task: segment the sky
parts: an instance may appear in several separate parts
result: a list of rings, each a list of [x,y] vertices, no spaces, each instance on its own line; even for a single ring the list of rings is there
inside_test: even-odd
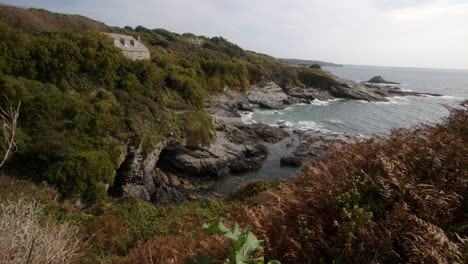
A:
[[[148,28],[163,28],[179,33],[189,32],[210,37],[221,36],[245,49],[251,50],[281,58],[290,58],[320,60],[343,64],[436,68],[468,69],[468,0],[131,0],[0,0],[1,3],[24,7],[32,7],[43,8],[55,12],[84,15],[112,26],[134,26],[141,25]]]

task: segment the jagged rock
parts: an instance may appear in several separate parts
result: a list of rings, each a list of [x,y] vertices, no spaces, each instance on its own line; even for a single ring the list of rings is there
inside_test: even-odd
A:
[[[316,131],[312,131],[294,130],[293,133],[298,137],[300,142],[296,149],[292,152],[293,156],[303,161],[310,160],[325,160],[329,158],[329,154],[333,147],[339,146],[346,142],[351,137],[349,135],[330,133],[331,132]]]
[[[254,111],[250,106],[249,101],[246,95],[240,91],[227,88],[225,88],[223,93],[217,93],[219,94],[209,96],[205,106],[205,111],[209,114],[213,116],[230,117],[240,117],[238,111]]]
[[[273,127],[263,124],[253,124],[249,125],[241,123],[234,123],[231,125],[238,129],[247,133],[244,138],[246,137],[253,142],[258,140],[263,141],[269,143],[275,143],[288,136],[288,133],[282,129]]]
[[[299,167],[303,165],[304,161],[303,158],[297,157],[284,157],[280,159],[280,165],[283,166]]]
[[[288,96],[279,85],[273,82],[269,82],[266,86],[262,87],[252,86],[247,93],[249,102],[252,103],[257,104],[262,107],[270,109],[282,109],[286,107],[284,102],[288,100]]]
[[[127,146],[124,160],[117,171],[114,184],[109,190],[109,193],[114,196],[118,196],[131,195],[142,199],[148,201],[153,197],[156,189],[153,172],[155,168],[161,152],[166,146],[170,140],[164,140],[156,146],[153,151],[149,152],[145,151],[142,146]]]
[[[240,123],[224,124],[224,129],[218,132],[209,146],[194,148],[189,148],[175,144],[167,147],[161,155],[158,166],[166,170],[192,177],[221,177],[232,171],[237,171],[254,170],[260,168],[267,155],[267,148],[260,142],[269,143],[277,142],[287,136],[288,133],[280,129],[261,124],[248,125]]]
[[[178,179],[178,178],[174,176],[170,177],[164,173],[161,169],[155,167],[154,174],[155,190],[152,197],[150,201],[157,205],[162,205],[172,203],[179,203],[183,202],[187,200],[189,194],[183,194],[184,187]]]

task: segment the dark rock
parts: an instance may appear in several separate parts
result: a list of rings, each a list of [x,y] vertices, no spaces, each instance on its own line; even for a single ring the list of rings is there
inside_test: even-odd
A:
[[[401,83],[387,81],[381,76],[375,76],[368,81],[366,82],[373,83],[390,84],[399,84]]]
[[[277,127],[284,129],[282,128],[286,128],[289,127],[286,121],[282,121],[275,123],[279,126]]]
[[[280,159],[280,165],[283,166],[299,167],[303,165],[304,161],[303,162],[303,158],[297,157],[284,157]]]
[[[328,159],[331,150],[335,147],[342,145],[345,141],[349,139],[349,136],[345,135],[319,131],[308,131],[294,130],[293,132],[299,139],[300,143],[292,153],[295,157],[302,160],[319,160],[324,161]]]
[[[287,132],[280,128],[273,127],[263,124],[251,124],[251,125],[240,123],[235,123],[231,125],[239,130],[248,133],[241,136],[243,141],[247,140],[252,142],[256,142],[261,141],[269,143],[275,143],[283,139],[289,135]],[[235,136],[239,137],[240,133],[239,135],[237,132]],[[233,131],[230,132],[233,133]]]
[[[155,178],[154,176],[155,182],[155,191],[150,201],[157,205],[163,205],[173,203],[179,203],[183,202],[187,200],[187,196],[183,194],[183,187],[177,177],[175,176],[170,177],[160,169],[156,168],[154,172]]]
[[[179,144],[170,144],[162,151],[157,165],[165,171],[175,174],[191,178],[209,177],[214,178],[218,178],[227,174],[231,171],[238,171],[255,170],[259,168],[267,156],[267,148],[261,143],[275,143],[288,136],[288,133],[281,129],[272,127],[262,124],[247,125],[242,123],[234,123],[230,124],[224,124],[223,129],[218,131],[212,141],[210,146],[191,148],[185,147]]]
[[[153,151],[149,152],[145,151],[141,146],[128,146],[124,154],[124,159],[116,173],[114,184],[108,191],[111,195],[118,197],[126,195],[131,195],[147,201],[150,201],[156,191],[154,170],[161,152],[166,146],[170,140],[164,140],[159,144],[157,145]]]
[[[263,144],[259,144],[254,146],[246,146],[242,156],[237,159],[231,161],[229,165],[230,171],[235,172],[248,171],[253,170],[257,170],[261,167],[263,162],[266,158],[268,153],[268,149]]]

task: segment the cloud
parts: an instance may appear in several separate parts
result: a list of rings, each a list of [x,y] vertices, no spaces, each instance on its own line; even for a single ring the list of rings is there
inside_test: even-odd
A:
[[[287,57],[324,60],[340,63],[394,66],[468,68],[468,50],[465,46],[468,41],[468,34],[466,30],[468,23],[468,3],[464,0],[315,0],[238,0],[234,1],[222,0],[99,0],[64,1],[54,0],[0,0],[15,5],[40,7],[57,12],[82,14],[110,25],[123,26],[133,26],[142,25],[148,28],[163,28],[180,33],[189,32],[210,37],[220,35],[244,48],[279,57]]]
[[[430,1],[423,6],[407,7],[403,8],[392,11],[388,15],[393,21],[400,22],[415,22],[431,20],[442,18],[447,18],[453,16],[468,16],[468,3],[455,2],[447,1]]]

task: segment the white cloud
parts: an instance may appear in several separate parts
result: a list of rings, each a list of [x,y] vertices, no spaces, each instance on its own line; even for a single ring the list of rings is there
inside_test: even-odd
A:
[[[397,22],[415,22],[424,21],[442,18],[449,18],[452,16],[468,16],[468,3],[452,3],[449,1],[433,1],[423,6],[408,7],[391,11],[388,15],[391,19]]]
[[[56,12],[77,13],[102,21],[110,25],[125,26],[142,25],[149,28],[164,28],[180,33],[189,32],[209,36],[221,35],[244,48],[280,57],[288,57],[326,60],[339,63],[398,66],[461,68],[468,68],[468,34],[466,28],[468,24],[468,5],[467,0],[305,0],[161,0],[83,0],[79,1],[63,0],[0,0],[11,4],[46,8]]]

